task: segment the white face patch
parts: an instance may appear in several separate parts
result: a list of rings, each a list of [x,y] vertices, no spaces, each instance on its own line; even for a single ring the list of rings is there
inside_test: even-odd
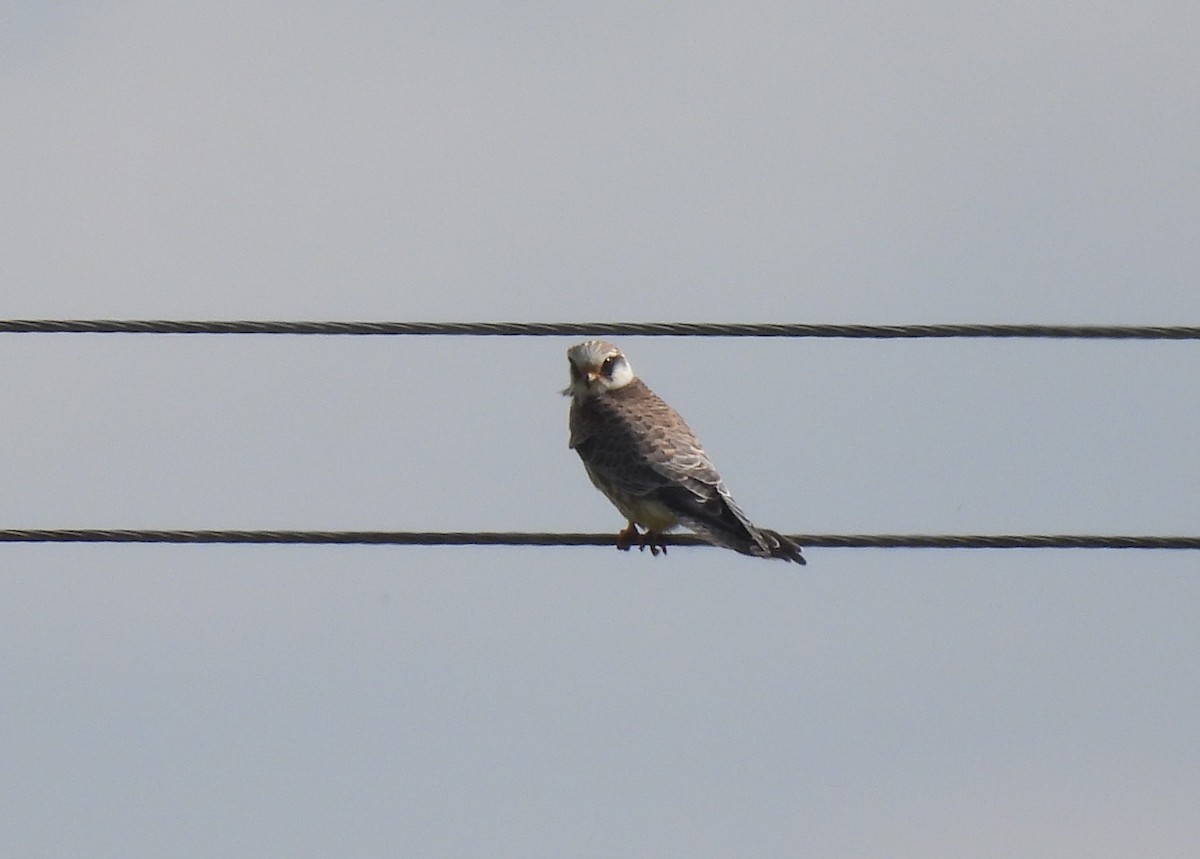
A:
[[[568,350],[569,365],[571,370],[571,384],[563,393],[580,398],[599,394],[624,387],[634,380],[635,376],[626,358],[615,346],[604,341],[593,340],[581,343]]]
[[[626,358],[618,352],[615,359],[609,368],[609,376],[604,375],[604,364],[598,382],[606,382],[605,387],[610,390],[621,388],[633,381],[635,376]]]

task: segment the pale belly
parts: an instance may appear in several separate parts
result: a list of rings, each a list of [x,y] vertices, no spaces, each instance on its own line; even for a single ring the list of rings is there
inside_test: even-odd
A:
[[[669,530],[678,524],[678,520],[668,507],[659,501],[643,496],[629,494],[607,485],[588,469],[588,473],[593,483],[617,508],[626,518],[640,525],[648,531],[659,533]]]

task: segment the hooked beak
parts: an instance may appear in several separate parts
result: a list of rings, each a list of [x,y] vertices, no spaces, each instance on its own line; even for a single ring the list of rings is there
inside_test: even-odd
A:
[[[600,378],[600,372],[593,370],[583,372],[581,381],[586,389],[590,389],[593,383]],[[569,396],[575,393],[577,382],[560,391],[562,395]]]

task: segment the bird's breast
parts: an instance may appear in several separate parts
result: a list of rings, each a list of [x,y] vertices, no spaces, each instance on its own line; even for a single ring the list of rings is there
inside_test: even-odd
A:
[[[678,523],[678,519],[668,506],[651,496],[633,494],[625,491],[588,465],[585,459],[585,467],[592,482],[614,505],[625,517],[651,531],[662,532],[675,527]]]

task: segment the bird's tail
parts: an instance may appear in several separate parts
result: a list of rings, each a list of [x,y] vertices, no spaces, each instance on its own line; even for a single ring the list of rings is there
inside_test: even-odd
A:
[[[752,553],[764,557],[777,558],[803,565],[807,564],[806,559],[802,556],[800,547],[787,537],[777,532],[765,529],[756,529],[761,539],[758,546],[754,547],[757,551],[752,548]]]

